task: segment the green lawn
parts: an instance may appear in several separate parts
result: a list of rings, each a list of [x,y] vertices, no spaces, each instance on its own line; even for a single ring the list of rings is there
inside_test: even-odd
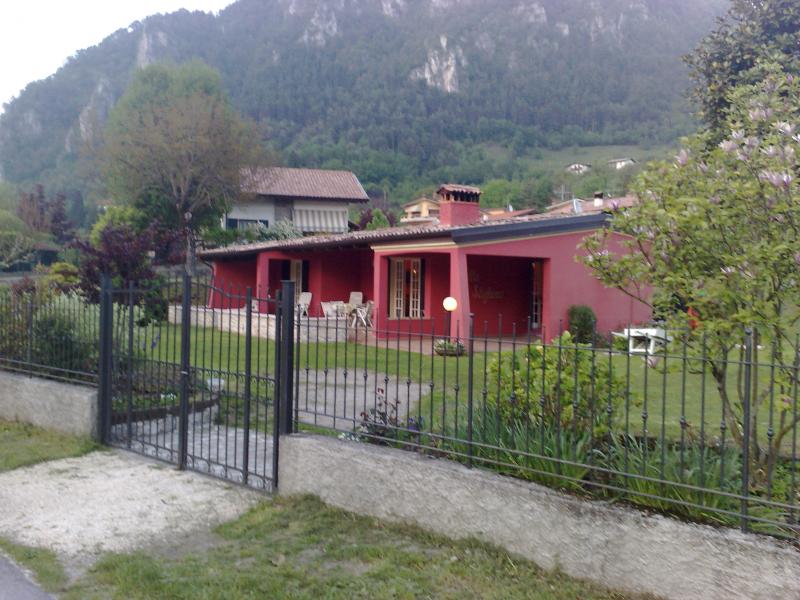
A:
[[[630,597],[555,573],[543,571],[531,563],[476,541],[454,542],[411,527],[394,525],[330,508],[314,498],[280,498],[263,503],[239,519],[216,529],[217,541],[197,549],[188,549],[178,556],[170,550],[161,554],[108,555],[62,597],[69,599],[115,598],[136,599],[196,599],[285,598],[302,599],[400,598],[571,599],[595,600]]]
[[[97,448],[96,444],[88,438],[83,438],[46,430],[22,423],[11,422],[0,420],[0,472],[5,471],[49,460],[79,456]]]

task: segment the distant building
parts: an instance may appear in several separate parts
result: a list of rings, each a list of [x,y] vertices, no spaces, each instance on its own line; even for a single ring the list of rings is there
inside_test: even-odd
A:
[[[241,188],[249,197],[234,204],[223,218],[222,225],[229,230],[244,230],[261,226],[268,227],[282,220],[287,220],[305,234],[343,233],[348,231],[348,213],[350,204],[367,202],[369,198],[355,175],[348,171],[274,167],[266,167],[245,171]]]
[[[621,158],[617,158],[609,160],[608,163],[609,167],[618,170],[634,165],[637,161],[635,159],[628,157]]]
[[[591,170],[591,164],[588,164],[576,162],[569,165],[565,169],[566,172],[579,175],[583,175]]]
[[[613,212],[614,210],[628,208],[637,203],[636,196],[609,197],[605,197],[601,192],[597,192],[591,200],[584,200],[576,198],[569,200],[553,204],[547,208],[544,212],[549,215],[571,215],[604,213]]]
[[[482,210],[484,221],[490,221],[508,219],[513,219],[520,217],[536,214],[542,211],[534,207],[515,210],[510,204],[507,208],[488,208]]]
[[[423,196],[403,205],[404,216],[400,220],[400,225],[412,225],[429,224],[437,222],[439,215],[439,201],[435,199]]]

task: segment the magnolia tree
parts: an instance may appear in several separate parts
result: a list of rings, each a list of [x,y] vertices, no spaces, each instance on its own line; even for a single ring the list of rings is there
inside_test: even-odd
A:
[[[757,356],[759,340],[776,364],[773,386],[755,370],[749,394],[751,475],[754,481],[768,477],[774,469],[781,445],[789,438],[799,419],[794,399],[798,360],[797,330],[800,300],[800,192],[797,179],[797,154],[800,149],[799,112],[800,84],[795,77],[782,73],[778,67],[763,67],[760,84],[736,88],[730,95],[727,138],[709,151],[704,134],[691,138],[671,163],[653,164],[638,181],[636,191],[641,203],[625,211],[616,211],[609,228],[585,239],[583,260],[604,283],[650,305],[656,314],[664,315],[670,326],[683,331],[689,351],[702,358],[714,379],[724,410],[723,428],[744,448],[745,391],[738,360],[745,328],[753,328]],[[624,252],[615,252],[611,232],[624,234]],[[763,421],[770,423],[766,433],[755,426]]]

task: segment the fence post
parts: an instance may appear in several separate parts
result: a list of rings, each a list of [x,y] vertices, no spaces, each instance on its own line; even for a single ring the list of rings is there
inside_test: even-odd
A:
[[[467,394],[468,398],[467,417],[468,456],[468,460],[467,464],[470,469],[473,465],[473,401],[474,387],[473,383],[474,369],[474,313],[469,313],[468,348],[468,371]]]
[[[127,288],[128,305],[127,334],[127,378],[127,388],[126,393],[127,397],[126,406],[126,431],[127,447],[130,449],[132,445],[133,431],[133,389],[134,369],[133,364],[135,323],[134,316],[134,282],[129,280]]]
[[[32,364],[33,346],[33,294],[27,294],[26,315],[27,342],[26,357],[26,361],[29,366]]]
[[[293,397],[293,387],[294,333],[294,313],[295,281],[282,281],[280,336],[280,396],[279,400],[280,406],[280,434],[290,434],[292,430],[292,419],[294,406]]]
[[[191,287],[192,279],[189,274],[184,274],[183,282],[181,337],[180,393],[179,416],[179,454],[178,467],[181,471],[186,467],[188,451],[188,403],[190,366],[189,362],[190,356],[191,299]]]
[[[101,277],[99,327],[98,417],[97,430],[100,443],[108,444],[110,440],[111,395],[111,363],[112,329],[113,313],[111,307],[110,277],[104,273]]]
[[[743,533],[748,531],[748,507],[749,485],[750,451],[751,424],[750,418],[752,362],[753,340],[753,332],[751,328],[746,328],[745,333],[744,380],[743,411],[743,441],[742,474],[741,527]]]
[[[248,484],[249,466],[250,416],[252,361],[252,288],[247,286],[246,293],[246,306],[245,310],[246,316],[245,349],[245,371],[244,394],[244,413],[243,417],[244,423],[243,460],[243,484]]]

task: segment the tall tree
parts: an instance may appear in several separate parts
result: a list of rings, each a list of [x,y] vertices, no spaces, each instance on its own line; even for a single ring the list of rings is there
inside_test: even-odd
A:
[[[759,61],[769,61],[780,66],[787,73],[797,73],[800,69],[800,0],[733,0],[730,10],[719,22],[718,28],[702,40],[696,49],[684,58],[691,68],[695,86],[693,94],[698,104],[699,115],[711,130],[710,145],[718,143],[726,134],[724,130],[730,104],[729,93],[737,85],[756,83],[761,77],[758,71],[753,69]]]
[[[108,188],[115,197],[141,209],[153,219],[180,229],[186,241],[186,273],[193,274],[195,270],[195,254],[199,230],[221,216],[232,201],[241,195],[240,175],[244,167],[260,162],[260,150],[255,130],[234,112],[223,93],[219,74],[199,61],[180,65],[154,64],[140,71],[109,117],[103,152],[104,169]]]

